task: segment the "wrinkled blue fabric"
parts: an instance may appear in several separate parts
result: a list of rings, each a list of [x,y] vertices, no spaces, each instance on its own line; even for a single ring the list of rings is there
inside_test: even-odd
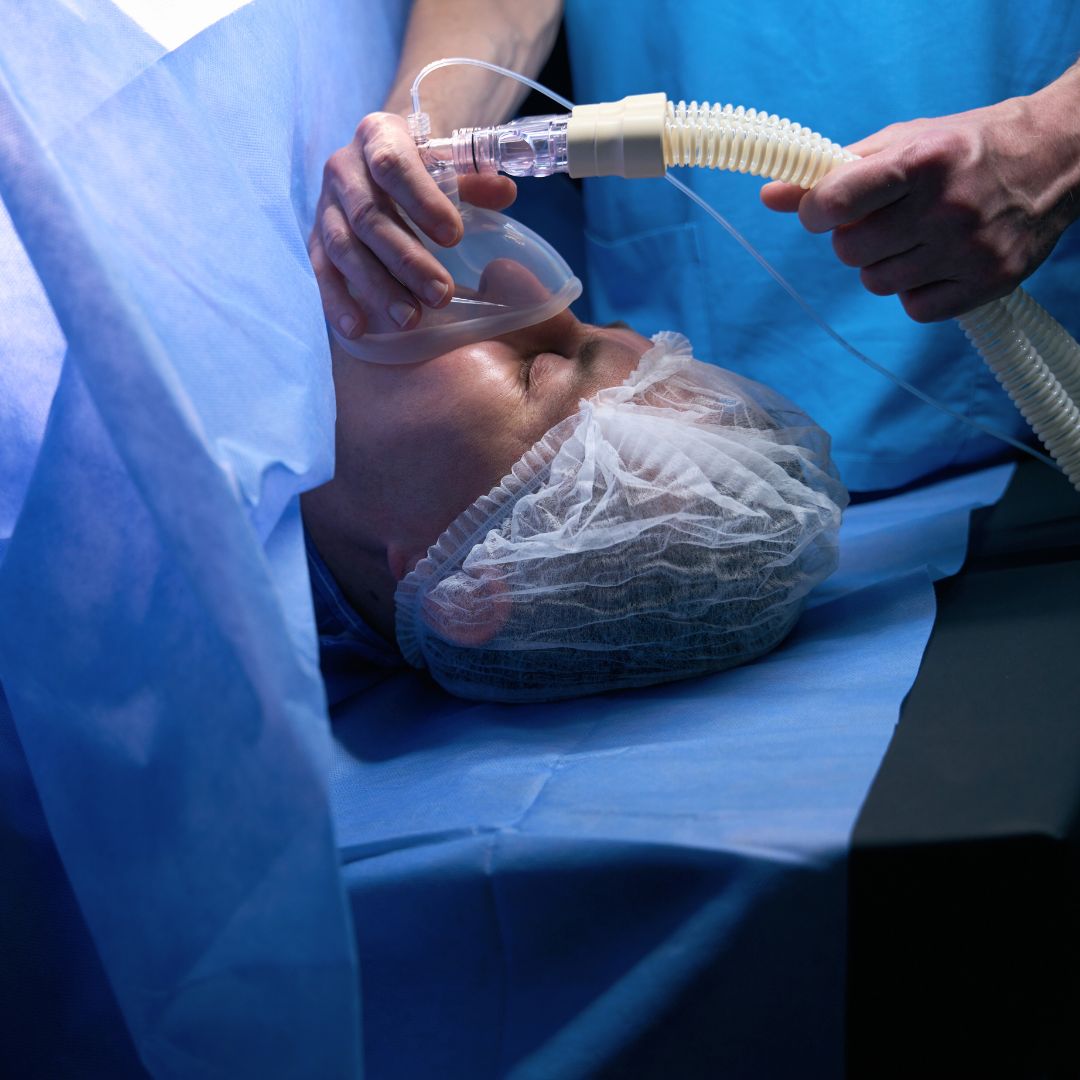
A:
[[[53,895],[68,934],[86,934],[72,953],[87,985],[66,991],[72,1015],[122,1015],[138,1060],[156,1076],[356,1076],[359,1068],[359,1015],[354,947],[326,802],[327,732],[297,494],[329,476],[332,464],[333,398],[323,314],[304,245],[327,155],[349,139],[358,117],[378,106],[397,62],[404,3],[250,2],[169,53],[106,0],[6,6],[0,48],[0,258],[6,292],[0,331],[0,465],[0,674],[9,708],[0,711],[4,774],[15,777],[4,805],[4,836],[27,836],[27,876],[3,885],[31,896]],[[38,1074],[63,1075],[80,1056],[56,1037]],[[116,1059],[99,1058],[101,1076],[139,1067],[120,1041]],[[19,1005],[31,1019],[39,1006],[31,993]],[[25,982],[45,994],[45,977]]]
[[[671,100],[726,102],[785,116],[841,143],[855,142],[894,122],[959,112],[1034,92],[1056,78],[1074,62],[1080,37],[1080,5],[1048,0],[910,0],[900,5],[841,0],[792,7],[788,0],[761,0],[752,7],[701,0],[568,0],[565,15],[576,102],[586,103],[663,90]],[[874,492],[899,487],[946,467],[984,462],[1001,452],[999,444],[898,389],[831,342],[712,221],[672,186],[661,180],[624,181],[616,178],[584,181],[588,240],[584,286],[597,322],[622,317],[644,334],[675,326],[692,339],[699,356],[771,385],[799,404],[833,436],[834,456],[849,490]],[[857,273],[835,259],[828,236],[810,236],[792,215],[766,211],[758,197],[760,179],[696,168],[673,170],[731,221],[836,328],[864,352],[965,416],[1025,437],[1027,427],[954,322],[919,326],[908,319],[896,298],[878,298],[861,289]],[[1080,228],[1074,226],[1024,287],[1075,335],[1080,334]]]
[[[845,857],[857,813],[881,761],[933,624],[933,579],[955,571],[963,559],[969,511],[999,498],[1012,467],[1000,467],[848,509],[841,534],[839,570],[812,596],[812,605],[785,644],[757,663],[708,678],[545,706],[493,706],[455,700],[413,673],[387,679],[333,712],[336,749],[331,795],[356,926],[364,987],[365,1064],[368,1077],[584,1077],[606,1069],[614,1076],[839,1076],[843,1071]]]

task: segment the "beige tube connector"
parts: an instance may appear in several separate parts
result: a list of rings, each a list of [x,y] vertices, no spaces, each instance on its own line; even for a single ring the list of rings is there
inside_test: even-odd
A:
[[[667,113],[667,98],[663,92],[628,96],[619,101],[574,107],[566,128],[568,171],[571,177],[619,176],[629,178],[659,177],[665,173],[664,135]]]

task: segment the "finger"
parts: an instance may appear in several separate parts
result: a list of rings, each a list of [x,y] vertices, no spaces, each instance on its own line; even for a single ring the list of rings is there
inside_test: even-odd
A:
[[[348,171],[339,163],[332,171],[328,168],[325,178],[326,187],[341,207],[353,233],[382,261],[392,275],[429,306],[438,307],[448,302],[453,290],[453,279],[400,217],[389,194],[378,186],[364,157],[357,157]],[[453,210],[454,219],[460,225],[459,215]],[[446,198],[435,188],[441,200]],[[425,178],[434,184],[425,171]]]
[[[369,173],[374,182],[396,202],[424,233],[443,246],[451,246],[460,240],[462,229],[460,216],[447,196],[440,191],[434,180],[427,172],[403,119],[392,114],[374,113],[364,118],[357,130],[357,135]]]
[[[903,198],[912,188],[897,153],[884,152],[868,158],[841,165],[824,177],[803,199],[799,208],[800,221],[810,232],[821,233],[854,222]]]
[[[864,287],[873,294],[881,296],[897,294],[915,290],[930,284],[948,280],[948,274],[942,270],[939,258],[934,255],[930,247],[920,244],[900,254],[865,267],[861,270],[860,279]]]
[[[891,128],[885,128],[845,147],[846,150],[860,158],[864,158],[884,151],[894,144],[896,140],[896,135]]]
[[[309,255],[315,275],[326,320],[348,338],[356,337],[364,332],[366,321],[362,310],[349,293],[344,279],[326,254],[320,235],[314,233],[309,244]]]
[[[365,332],[405,329],[414,324],[419,314],[418,302],[388,271],[386,267],[353,233],[340,207],[333,204],[326,207],[321,220],[321,235],[322,245],[331,262],[346,280],[349,293],[364,312]]]
[[[426,249],[413,231],[401,218],[388,195],[372,185],[369,177],[367,182],[358,184],[345,193],[331,185],[331,190],[339,196],[341,209],[352,232],[398,281],[430,307],[440,307],[449,302],[453,288],[452,277],[431,252]],[[361,161],[360,170],[366,170],[367,166]],[[351,282],[351,275],[345,271]]]
[[[780,181],[773,181],[764,185],[760,190],[760,197],[763,204],[772,211],[789,213],[798,211],[801,200],[807,193],[806,189]]]
[[[515,201],[517,193],[517,185],[510,177],[496,174],[476,174],[459,178],[459,191],[461,199],[474,205],[494,210],[503,210]]]
[[[899,298],[910,319],[920,323],[943,321],[966,313],[983,302],[971,290],[970,285],[954,281],[940,281],[900,293]]]
[[[840,226],[833,231],[832,242],[835,253],[841,262],[851,267],[866,267],[911,250],[920,236],[920,221],[910,198],[904,198],[850,225]]]

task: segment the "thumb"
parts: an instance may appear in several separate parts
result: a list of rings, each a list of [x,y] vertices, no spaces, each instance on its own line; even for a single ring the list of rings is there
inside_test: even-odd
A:
[[[768,209],[779,212],[795,212],[799,210],[802,199],[809,192],[797,186],[779,181],[773,181],[764,185],[760,190],[761,201]],[[880,152],[892,146],[897,136],[892,127],[883,129],[845,147],[846,150],[861,159]]]
[[[494,210],[501,210],[511,205],[517,197],[517,186],[509,176],[487,173],[459,177],[459,193],[462,200],[483,208]]]
[[[796,185],[785,183],[781,181],[771,181],[763,186],[760,190],[760,197],[762,202],[768,209],[779,212],[796,212],[803,197],[807,194],[806,190]]]

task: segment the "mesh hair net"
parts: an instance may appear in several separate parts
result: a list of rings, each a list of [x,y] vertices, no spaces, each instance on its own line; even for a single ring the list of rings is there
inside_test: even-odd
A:
[[[836,567],[837,535],[847,494],[829,457],[829,436],[804,413],[773,390],[693,358],[690,343],[679,334],[660,333],[626,383],[599,391],[525,454],[496,488],[462,513],[397,589],[397,636],[408,662],[428,669],[444,688],[463,697],[508,701],[551,700],[605,690],[646,685],[729,668],[764,654],[788,634],[810,590]]]

